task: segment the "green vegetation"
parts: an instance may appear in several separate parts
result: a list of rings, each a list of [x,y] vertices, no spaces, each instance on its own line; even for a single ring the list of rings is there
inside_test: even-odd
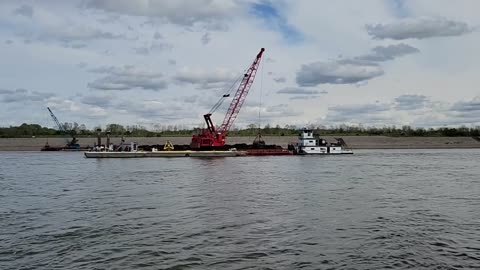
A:
[[[309,126],[317,133],[326,136],[381,136],[402,137],[425,136],[433,137],[444,136],[453,137],[457,136],[480,137],[480,127],[470,128],[466,127],[450,128],[445,127],[441,128],[413,128],[409,126],[405,126],[398,128],[394,126],[378,128],[376,127],[359,127],[343,125],[336,127]],[[73,134],[77,137],[90,137],[96,135],[96,130],[100,128],[103,136],[105,131],[109,131],[112,136],[149,137],[174,136],[190,136],[195,133],[199,132],[199,128],[193,129],[188,129],[183,127],[173,126],[162,126],[158,125],[154,126],[154,130],[149,130],[141,125],[129,125],[125,126],[118,124],[109,124],[104,127],[96,127],[90,130],[83,124],[71,123],[62,124],[69,134]],[[35,124],[27,124],[25,123],[19,126],[0,127],[0,138],[7,138],[26,137],[39,136],[44,137],[67,136],[60,131]],[[292,125],[278,126],[272,127],[268,124],[260,130],[262,135],[267,136],[297,136],[299,128]],[[229,132],[229,136],[254,136],[258,134],[259,129],[254,123],[242,129],[235,128]]]
[[[11,126],[9,127],[0,127],[0,137],[4,138],[21,137],[29,137],[38,135],[51,136],[60,135],[60,131],[58,131],[54,129],[43,127],[37,124],[25,124],[25,123],[21,125],[16,127]]]

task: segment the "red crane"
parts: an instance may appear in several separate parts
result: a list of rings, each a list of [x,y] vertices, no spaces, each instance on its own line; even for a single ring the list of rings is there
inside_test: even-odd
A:
[[[202,129],[200,133],[193,135],[190,146],[194,149],[205,148],[220,147],[225,145],[225,138],[230,128],[237,117],[240,110],[252,85],[260,63],[261,58],[265,49],[262,48],[247,71],[244,75],[241,82],[229,107],[221,126],[217,130],[215,127],[211,119],[212,112],[220,106],[221,100],[216,104],[209,113],[205,114],[204,118],[207,125],[207,129]],[[230,95],[227,94],[223,95],[222,99]]]

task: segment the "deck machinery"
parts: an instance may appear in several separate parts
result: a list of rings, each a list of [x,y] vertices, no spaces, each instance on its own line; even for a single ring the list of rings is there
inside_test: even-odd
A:
[[[262,48],[244,75],[234,96],[230,104],[221,126],[216,128],[212,121],[211,116],[214,111],[220,106],[224,98],[229,97],[229,94],[225,94],[210,111],[210,112],[204,115],[204,119],[208,128],[202,129],[199,134],[194,134],[191,141],[190,147],[193,149],[213,149],[225,146],[225,139],[230,128],[237,117],[240,110],[253,83],[260,63],[261,58],[265,49]]]

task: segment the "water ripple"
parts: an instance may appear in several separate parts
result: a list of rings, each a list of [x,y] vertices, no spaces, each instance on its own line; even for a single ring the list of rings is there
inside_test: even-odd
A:
[[[480,192],[478,184],[480,150],[360,151],[353,156],[311,157],[255,157],[212,159],[162,159],[94,160],[82,158],[79,153],[1,153],[0,158],[0,269],[289,269],[480,269],[480,263]]]

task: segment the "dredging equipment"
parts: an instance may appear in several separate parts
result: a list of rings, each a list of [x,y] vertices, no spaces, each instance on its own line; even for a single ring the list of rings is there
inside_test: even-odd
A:
[[[222,123],[220,127],[216,128],[212,121],[211,117],[213,112],[220,107],[224,99],[230,96],[230,94],[224,94],[220,100],[215,104],[209,112],[203,116],[207,126],[207,128],[201,130],[199,134],[193,134],[190,145],[192,149],[214,149],[217,147],[221,147],[225,145],[225,140],[228,132],[237,117],[242,106],[254,81],[261,59],[265,49],[261,48],[260,52],[256,56],[253,62],[244,74],[242,79],[232,100]]]
[[[41,149],[41,151],[80,151],[89,149],[89,147],[83,148],[82,149],[79,143],[78,145],[78,140],[75,136],[75,131],[73,130],[68,130],[67,132],[67,128],[63,125],[62,125],[58,119],[49,107],[47,107],[47,109],[50,115],[61,134],[66,137],[65,138],[66,142],[65,146],[60,147],[50,146],[47,140],[46,144]],[[71,139],[66,138],[71,136]]]

